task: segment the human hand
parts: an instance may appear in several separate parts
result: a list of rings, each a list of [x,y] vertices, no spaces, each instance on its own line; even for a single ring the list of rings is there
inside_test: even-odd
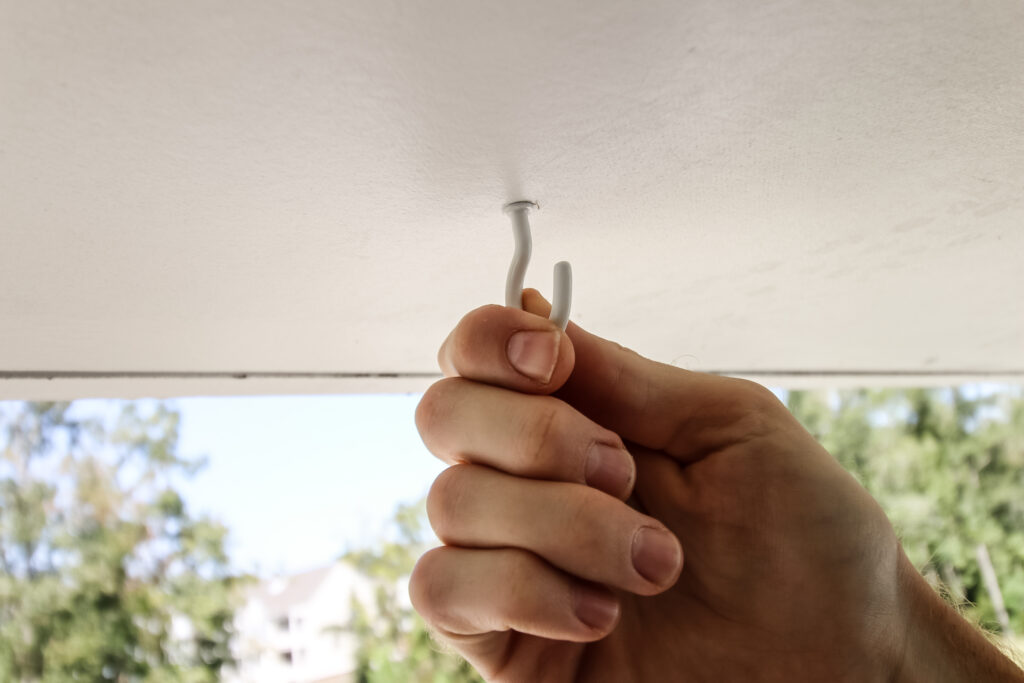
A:
[[[812,438],[769,391],[751,382],[690,372],[650,361],[570,324],[565,334],[545,319],[548,306],[535,291],[524,292],[525,311],[488,305],[467,315],[446,340],[438,356],[446,377],[428,390],[417,410],[417,426],[430,451],[453,465],[438,477],[428,497],[428,514],[443,546],[423,555],[409,584],[413,604],[430,625],[490,681],[614,681],[893,680],[905,658],[909,607],[904,588],[912,571],[884,514],[868,493]],[[518,351],[530,356],[527,375],[511,364]]]

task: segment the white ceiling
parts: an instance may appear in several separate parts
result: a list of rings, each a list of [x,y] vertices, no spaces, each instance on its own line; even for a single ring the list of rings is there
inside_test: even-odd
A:
[[[464,311],[501,300],[512,237],[503,202],[536,199],[534,262],[526,282],[549,294],[553,261],[569,259],[575,271],[574,321],[657,359],[694,369],[741,373],[780,383],[811,380],[918,383],[987,377],[1024,381],[1024,4],[1017,0],[581,2],[267,2],[0,0],[0,397],[384,391],[421,389],[434,374],[436,347]]]

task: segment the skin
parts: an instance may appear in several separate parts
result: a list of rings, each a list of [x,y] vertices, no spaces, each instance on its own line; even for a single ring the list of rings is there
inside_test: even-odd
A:
[[[409,582],[412,602],[440,638],[466,657],[488,681],[790,681],[979,680],[936,665],[949,648],[944,634],[926,639],[932,624],[944,622],[961,637],[959,651],[978,652],[994,667],[992,680],[1021,680],[1000,655],[939,602],[907,561],[887,517],[869,494],[808,434],[769,390],[751,382],[690,372],[654,362],[570,324],[565,334],[545,319],[550,307],[534,290],[525,291],[524,311],[488,305],[465,316],[442,345],[438,359],[446,377],[427,390],[416,412],[417,426],[429,450],[452,466],[438,477],[428,497],[429,520],[444,545],[423,555]],[[640,529],[662,539],[665,555],[645,577],[632,562]],[[520,372],[510,361],[514,333],[535,331],[532,344],[535,378]],[[599,476],[587,465],[596,443],[610,447],[620,465]],[[932,663],[932,674],[923,676],[920,658]]]

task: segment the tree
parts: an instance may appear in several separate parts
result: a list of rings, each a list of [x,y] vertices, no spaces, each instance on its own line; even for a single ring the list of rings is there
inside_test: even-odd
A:
[[[786,394],[787,405],[803,424],[878,500],[896,527],[911,560],[947,598],[973,620],[1007,635],[1024,631],[1024,399],[1020,392],[971,389],[850,390],[821,392],[791,391]],[[424,623],[399,596],[416,559],[427,547],[424,530],[425,512],[422,503],[400,507],[396,516],[397,538],[343,557],[380,583],[375,605],[361,605],[350,627],[360,639],[358,680],[370,683],[406,681],[479,681],[465,662],[432,643]]]
[[[174,483],[195,474],[203,463],[177,455],[178,414],[160,403],[146,408],[130,402],[116,418],[78,416],[68,403],[0,404],[0,680],[29,682],[100,681],[212,682],[218,680],[221,668],[230,661],[230,638],[237,579],[231,574],[224,548],[226,528],[210,520],[191,516]]]
[[[797,417],[879,501],[900,534],[909,557],[928,579],[972,619],[1009,637],[1024,630],[1024,401],[1019,391],[995,392],[974,387],[966,389],[856,390],[823,393],[789,392],[788,405]]]
[[[455,653],[444,650],[433,640],[425,624],[406,599],[408,579],[417,559],[429,546],[426,540],[424,502],[398,506],[393,522],[396,539],[382,540],[376,547],[345,553],[341,559],[351,564],[376,584],[375,603],[369,606],[353,600],[353,618],[348,627],[358,638],[356,680],[360,683],[484,683],[467,662]]]

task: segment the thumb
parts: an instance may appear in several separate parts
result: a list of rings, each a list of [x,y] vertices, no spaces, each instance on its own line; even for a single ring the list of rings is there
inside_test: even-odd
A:
[[[555,395],[598,423],[618,433],[622,438],[648,448],[663,451],[681,460],[691,461],[734,440],[737,434],[735,424],[777,399],[766,389],[750,381],[689,371],[648,359],[618,344],[595,335],[570,322],[566,331],[575,349],[575,366],[567,382]],[[551,306],[536,290],[526,289],[523,293],[523,308],[531,313],[548,316]]]

